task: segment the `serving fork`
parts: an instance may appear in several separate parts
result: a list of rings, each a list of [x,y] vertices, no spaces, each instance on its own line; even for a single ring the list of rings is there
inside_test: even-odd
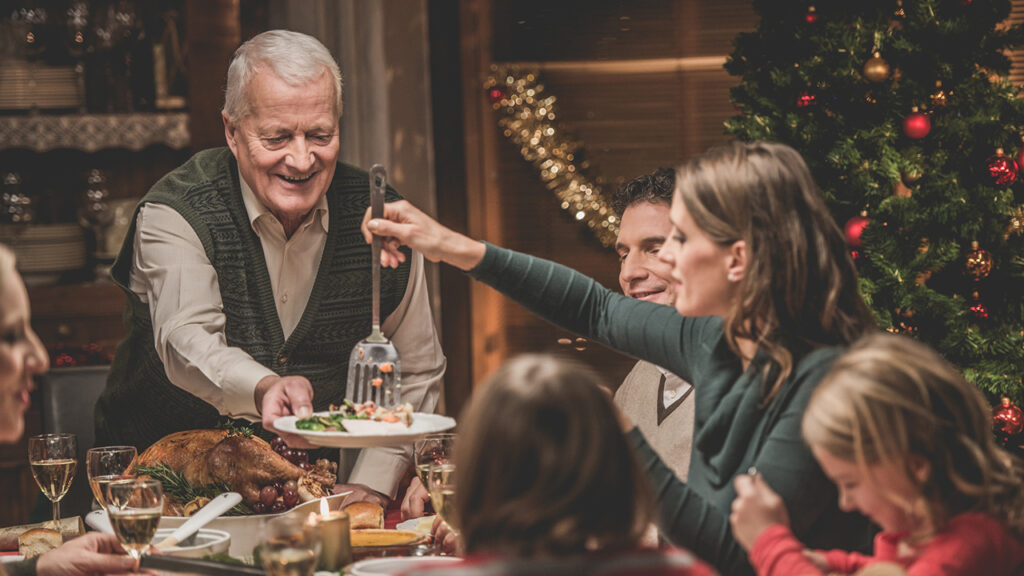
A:
[[[374,234],[372,242],[372,330],[370,335],[356,344],[350,355],[346,392],[346,397],[355,404],[373,400],[377,405],[391,409],[401,403],[400,356],[393,343],[382,334],[380,327],[380,266],[381,238]],[[376,163],[369,173],[371,212],[372,218],[382,218],[383,214],[387,176],[385,167]]]

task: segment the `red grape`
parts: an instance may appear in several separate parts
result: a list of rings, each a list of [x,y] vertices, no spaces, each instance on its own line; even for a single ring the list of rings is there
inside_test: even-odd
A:
[[[285,490],[282,496],[283,502],[290,508],[294,506],[298,503],[299,497],[298,493],[294,490]]]
[[[254,514],[264,514],[266,511],[266,506],[261,502],[257,502],[250,505],[250,507]]]
[[[282,482],[276,480],[273,484],[273,488],[278,493],[274,496],[280,495],[283,492],[284,488]]]
[[[288,508],[285,503],[281,500],[275,500],[270,508],[270,512],[274,514],[280,513],[284,512],[288,510]]]
[[[277,491],[272,485],[268,485],[263,487],[260,492],[259,499],[261,503],[265,506],[270,507],[276,499],[278,495]]]
[[[273,439],[270,443],[272,448],[279,453],[283,450],[287,448],[287,444],[285,442],[282,438],[278,436]]]
[[[295,480],[288,480],[288,481],[284,483],[284,487],[285,491],[291,490],[293,491],[297,491],[297,484]]]
[[[313,466],[308,462],[302,462],[297,465],[305,471],[313,470]]]

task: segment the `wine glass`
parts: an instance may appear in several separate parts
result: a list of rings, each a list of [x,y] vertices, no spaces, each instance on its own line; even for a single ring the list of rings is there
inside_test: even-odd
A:
[[[447,432],[433,433],[415,441],[413,455],[415,471],[425,489],[427,486],[427,472],[431,463],[447,463],[451,461],[455,440],[458,434]]]
[[[298,514],[288,514],[265,521],[263,525],[259,554],[265,571],[268,576],[311,576],[317,564],[321,549],[321,541],[318,528],[309,517]]]
[[[133,477],[126,474],[138,453],[134,446],[109,446],[92,448],[88,450],[86,456],[87,475],[94,497],[101,508],[106,509],[106,487],[115,482],[129,482]]]
[[[62,433],[58,434],[45,434],[30,437],[28,441],[28,455],[33,475],[42,492],[52,503],[54,529],[60,532],[60,501],[66,494],[72,483],[77,467],[77,442],[75,434]]]
[[[122,546],[132,558],[138,561],[153,539],[162,513],[164,499],[161,481],[150,478],[136,478],[129,481],[112,483],[107,486],[106,498],[108,515],[115,533]]]
[[[459,532],[454,522],[455,477],[456,465],[449,462],[440,463],[432,462],[428,465],[426,486],[429,492],[434,510],[448,526],[452,533],[458,536]]]

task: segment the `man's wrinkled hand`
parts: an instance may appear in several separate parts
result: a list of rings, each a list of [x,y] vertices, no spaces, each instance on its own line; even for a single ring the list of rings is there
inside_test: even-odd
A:
[[[401,516],[403,520],[421,517],[425,515],[426,504],[430,502],[430,497],[429,493],[423,485],[418,476],[415,476],[412,480],[405,494],[401,507]]]
[[[389,497],[363,484],[336,484],[332,493],[336,494],[351,491],[351,494],[345,498],[344,503],[345,507],[358,502],[369,502],[379,504],[385,511],[392,501]]]
[[[442,552],[451,555],[462,555],[462,546],[459,536],[451,530],[450,526],[442,520],[440,515],[435,516],[431,531],[435,543],[439,544]]]
[[[254,399],[262,417],[262,424],[265,429],[275,432],[292,448],[311,449],[317,447],[305,441],[301,436],[282,432],[273,427],[274,422],[279,418],[292,415],[302,418],[309,417],[312,413],[313,388],[307,378],[300,376],[283,376],[271,375],[260,380],[254,393]]]

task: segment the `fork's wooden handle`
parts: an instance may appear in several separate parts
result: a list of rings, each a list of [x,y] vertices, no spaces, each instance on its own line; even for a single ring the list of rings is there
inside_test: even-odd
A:
[[[372,241],[372,327],[375,336],[379,331],[380,325],[380,262],[381,240],[378,235],[374,235]],[[375,219],[383,218],[383,214],[387,175],[386,169],[380,164],[374,164],[369,175],[371,208],[371,216]]]

